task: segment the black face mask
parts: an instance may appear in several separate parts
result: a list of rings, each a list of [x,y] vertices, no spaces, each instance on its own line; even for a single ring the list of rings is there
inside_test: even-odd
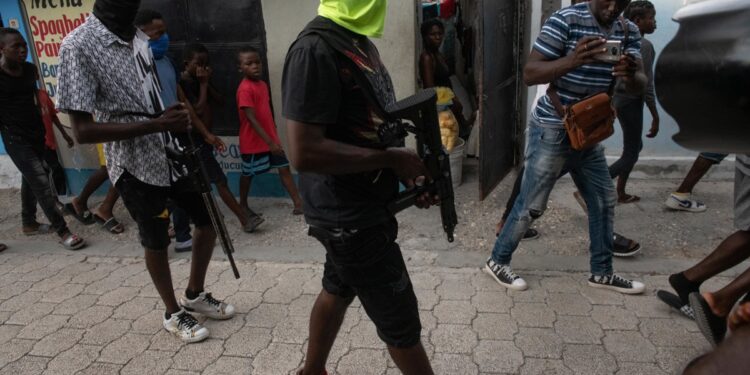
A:
[[[123,40],[128,42],[133,40],[137,30],[134,25],[134,21],[140,5],[140,0],[96,0],[94,5],[93,14],[113,33]]]

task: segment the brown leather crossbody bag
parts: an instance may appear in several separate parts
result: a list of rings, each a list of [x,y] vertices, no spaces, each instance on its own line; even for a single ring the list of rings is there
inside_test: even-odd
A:
[[[613,79],[608,91],[589,96],[569,106],[563,106],[556,89],[552,84],[548,88],[547,93],[558,114],[562,119],[573,149],[579,151],[590,148],[611,136],[614,132],[613,124],[617,115],[612,104],[611,96],[617,79]],[[621,17],[620,22],[623,28],[626,43],[628,36],[628,26]]]

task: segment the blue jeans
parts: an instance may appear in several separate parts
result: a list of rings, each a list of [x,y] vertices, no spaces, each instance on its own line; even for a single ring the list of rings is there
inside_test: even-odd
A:
[[[602,145],[583,151],[572,150],[565,129],[539,126],[536,120],[531,119],[528,129],[529,133],[525,164],[520,193],[502,230],[493,248],[492,259],[498,264],[510,264],[513,253],[532,222],[544,213],[552,189],[559,176],[566,170],[570,173],[588,208],[590,244],[590,261],[591,273],[595,275],[607,275],[612,274],[613,223],[616,195],[609,173]]]

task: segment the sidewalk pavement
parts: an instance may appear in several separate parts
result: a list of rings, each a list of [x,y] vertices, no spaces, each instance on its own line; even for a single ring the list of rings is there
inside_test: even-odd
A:
[[[677,181],[663,180],[634,180],[630,190],[644,198],[641,203],[618,207],[616,228],[642,241],[644,252],[634,259],[615,259],[615,268],[627,276],[646,281],[648,291],[642,296],[626,296],[586,286],[588,258],[585,217],[572,198],[573,184],[563,179],[553,193],[548,211],[536,226],[542,231],[541,239],[522,243],[513,265],[531,286],[526,292],[510,292],[499,286],[480,270],[494,239],[494,226],[509,191],[510,178],[484,203],[475,201],[476,185],[466,184],[457,191],[457,207],[460,221],[455,244],[448,244],[440,228],[437,211],[410,210],[400,215],[400,241],[419,298],[424,342],[437,374],[669,374],[677,372],[688,360],[710,348],[693,322],[670,310],[653,296],[656,289],[667,287],[666,275],[695,263],[731,231],[731,181],[703,181],[696,190],[710,207],[704,215],[666,212],[660,204]],[[208,275],[207,289],[236,306],[239,313],[231,321],[206,322],[212,338],[200,344],[184,345],[161,328],[163,307],[145,269],[133,223],[120,206],[116,213],[129,229],[123,236],[112,236],[93,226],[73,225],[74,230],[84,233],[92,246],[78,252],[63,251],[51,236],[31,239],[20,237],[18,191],[0,191],[0,239],[10,246],[0,257],[0,374],[287,374],[300,366],[306,350],[308,316],[321,282],[323,249],[306,235],[303,219],[291,216],[291,205],[285,200],[253,200],[253,208],[264,213],[267,222],[259,234],[240,233],[235,219],[226,214],[237,249],[236,256],[242,278],[236,281],[218,247]],[[398,374],[371,322],[355,300],[331,354],[328,371],[340,374]],[[177,294],[183,291],[189,271],[189,254],[175,254],[169,249]],[[742,265],[706,283],[705,290],[717,289],[748,265]]]

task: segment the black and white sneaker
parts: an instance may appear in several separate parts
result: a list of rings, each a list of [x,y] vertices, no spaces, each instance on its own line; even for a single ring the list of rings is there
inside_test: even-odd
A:
[[[224,302],[216,299],[211,294],[204,291],[199,294],[196,298],[191,300],[185,295],[181,296],[179,302],[182,307],[187,311],[197,314],[200,314],[212,319],[223,320],[233,317],[235,313],[235,309],[233,305]]]
[[[626,279],[615,274],[605,275],[601,276],[591,275],[588,281],[589,286],[597,288],[608,289],[627,294],[640,294],[644,292],[645,286],[643,283]]]
[[[496,264],[491,258],[488,259],[484,268],[484,272],[488,274],[501,285],[509,289],[516,290],[526,290],[528,287],[527,283],[520,277],[515,274],[509,265]]]
[[[163,325],[165,329],[187,343],[192,343],[202,341],[209,337],[209,331],[205,327],[201,326],[197,320],[189,313],[182,309],[181,310],[169,316],[169,319],[163,319]]]

